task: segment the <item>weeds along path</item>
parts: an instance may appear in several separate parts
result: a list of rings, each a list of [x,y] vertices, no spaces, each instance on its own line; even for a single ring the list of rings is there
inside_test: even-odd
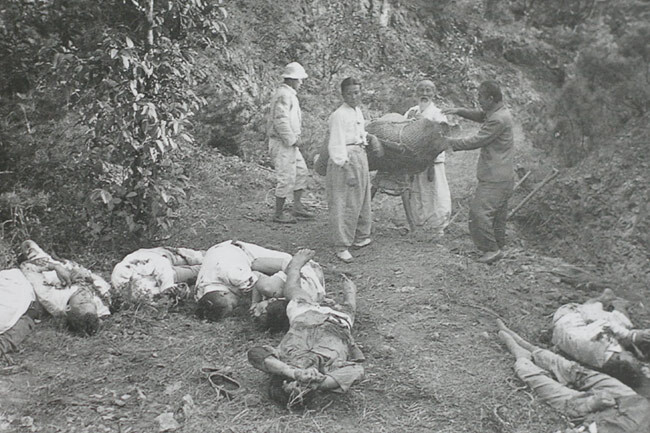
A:
[[[173,306],[164,303],[119,312],[109,319],[97,336],[86,339],[71,337],[50,321],[40,324],[21,352],[13,357],[18,365],[11,373],[0,374],[0,390],[12,398],[0,397],[0,431],[79,432],[133,432],[160,431],[155,417],[171,412],[183,432],[518,432],[545,433],[563,428],[567,423],[533,397],[515,380],[511,359],[495,339],[495,317],[501,317],[524,336],[542,345],[541,332],[549,326],[549,315],[564,301],[584,298],[589,294],[568,292],[538,267],[543,259],[522,251],[515,241],[507,258],[492,267],[475,263],[471,256],[472,246],[467,234],[464,198],[471,192],[476,155],[469,153],[451,156],[447,165],[456,209],[461,212],[442,239],[433,239],[425,231],[405,236],[399,228],[405,222],[398,198],[376,196],[373,244],[356,252],[356,263],[341,266],[330,250],[321,180],[315,179],[308,199],[319,209],[317,220],[284,227],[271,222],[272,174],[264,168],[243,164],[237,159],[205,154],[197,162],[194,176],[197,186],[183,215],[184,226],[165,243],[203,249],[225,239],[239,239],[290,252],[304,246],[317,250],[315,259],[323,265],[331,294],[337,292],[338,272],[349,272],[359,288],[355,337],[366,355],[366,378],[346,395],[322,394],[303,412],[290,412],[271,403],[266,396],[267,377],[247,364],[246,351],[255,344],[277,344],[282,336],[257,331],[244,310],[218,324],[198,321],[192,314],[192,304]],[[243,393],[231,402],[218,398],[199,370],[206,365],[230,370],[243,386]]]

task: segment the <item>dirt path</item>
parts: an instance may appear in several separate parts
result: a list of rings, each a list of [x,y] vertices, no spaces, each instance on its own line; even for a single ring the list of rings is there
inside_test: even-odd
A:
[[[325,209],[320,209],[318,220],[288,227],[270,223],[270,172],[241,164],[238,160],[212,156],[197,167],[196,177],[202,179],[185,214],[186,226],[166,242],[171,245],[204,249],[224,239],[239,239],[290,252],[304,245],[314,249],[331,282],[340,271],[350,272],[359,287],[358,317],[355,334],[367,357],[365,380],[343,396],[328,394],[320,396],[305,412],[291,413],[270,403],[265,394],[266,376],[247,365],[246,349],[256,344],[277,344],[281,336],[259,333],[244,312],[217,324],[200,322],[191,315],[191,305],[172,307],[165,303],[115,314],[95,338],[79,339],[58,330],[51,321],[42,324],[14,360],[21,366],[16,372],[0,373],[0,390],[13,397],[0,399],[0,431],[79,432],[132,432],[159,431],[155,418],[165,412],[173,413],[181,432],[515,432],[548,433],[564,427],[567,422],[533,398],[513,376],[512,361],[496,340],[494,320],[498,315],[529,339],[539,342],[555,308],[570,299],[582,300],[591,294],[569,290],[544,270],[559,262],[524,251],[516,240],[505,260],[491,267],[473,262],[462,199],[471,192],[476,154],[468,153],[450,156],[447,166],[453,196],[461,200],[460,213],[443,238],[434,240],[426,231],[404,237],[399,229],[405,223],[399,199],[383,196],[375,198],[374,244],[357,252],[355,264],[342,265],[335,260],[328,243]],[[232,370],[245,388],[241,396],[231,402],[218,398],[199,371],[202,366],[218,366]],[[322,194],[309,196],[315,206],[322,206]],[[113,263],[106,263],[103,270],[107,276]],[[226,171],[214,175],[215,164]],[[336,283],[329,283],[329,290],[336,291]]]

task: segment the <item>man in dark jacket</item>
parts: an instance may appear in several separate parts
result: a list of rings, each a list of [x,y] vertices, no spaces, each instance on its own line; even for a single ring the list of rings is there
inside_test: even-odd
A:
[[[453,151],[481,149],[477,169],[478,185],[470,209],[469,229],[473,242],[483,254],[477,261],[485,263],[492,263],[502,258],[505,241],[506,222],[508,211],[508,202],[514,187],[514,176],[513,157],[514,151],[513,120],[509,111],[504,105],[501,90],[495,81],[485,81],[480,84],[478,100],[481,110],[454,108],[443,110],[443,114],[454,114],[483,124],[477,134],[468,138],[448,139],[448,149]]]

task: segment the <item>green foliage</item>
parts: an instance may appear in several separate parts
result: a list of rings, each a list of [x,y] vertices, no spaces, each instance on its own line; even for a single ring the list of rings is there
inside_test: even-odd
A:
[[[27,76],[24,86],[11,85],[3,90],[19,95],[24,100],[18,107],[32,106],[37,116],[44,116],[42,107],[37,104],[38,99],[53,100],[61,94],[57,115],[77,118],[75,129],[83,132],[69,143],[32,143],[14,148],[3,147],[21,169],[12,179],[16,182],[24,181],[28,172],[59,192],[66,189],[64,182],[73,186],[72,200],[61,204],[59,211],[69,210],[73,201],[82,216],[83,231],[94,239],[107,239],[118,233],[151,236],[161,230],[168,230],[173,222],[174,210],[185,200],[189,179],[180,162],[187,154],[194,141],[190,120],[206,101],[194,92],[198,79],[205,77],[205,71],[195,68],[194,47],[223,43],[227,38],[226,13],[219,0],[177,0],[162,2],[116,0],[103,2],[83,0],[13,2],[3,11],[1,52],[8,54],[2,60],[8,67],[11,82]],[[39,165],[25,157],[39,152],[39,147],[54,150],[54,159],[60,163],[55,174],[43,168],[52,164],[47,158]],[[66,158],[55,157],[66,149]],[[45,137],[32,135],[32,141]]]
[[[623,30],[614,31],[602,18],[585,21],[571,32],[558,32],[556,42],[558,46],[574,48],[578,53],[570,67],[570,74],[550,111],[543,114],[556,120],[550,131],[555,135],[550,141],[544,133],[540,141],[546,144],[550,142],[563,161],[569,165],[576,164],[595,148],[608,142],[630,119],[642,117],[650,110],[650,70],[648,60],[647,38],[650,34],[650,24],[637,22]]]
[[[29,190],[22,188],[15,191],[0,193],[0,237],[11,244],[16,243],[17,240],[29,239],[39,233],[41,226],[41,222],[38,216],[48,208],[49,196],[42,192],[34,194]]]

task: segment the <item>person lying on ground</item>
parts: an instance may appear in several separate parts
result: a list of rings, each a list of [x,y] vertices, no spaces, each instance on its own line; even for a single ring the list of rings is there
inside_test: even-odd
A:
[[[97,331],[101,318],[111,315],[107,305],[110,305],[110,286],[103,278],[74,262],[67,260],[57,260],[45,252],[33,240],[27,240],[21,244],[22,255],[27,259],[20,264],[20,269],[32,286],[37,300],[47,312],[56,317],[64,317],[69,330],[79,335],[92,335]]]
[[[617,378],[632,387],[646,386],[650,385],[650,368],[639,359],[646,359],[650,353],[650,329],[635,329],[628,316],[627,308],[629,302],[616,296],[611,289],[605,289],[603,294],[582,304],[572,303],[561,306],[553,315],[553,332],[552,341],[555,347],[573,359],[590,367],[595,368]]]
[[[256,368],[272,375],[269,390],[270,397],[277,402],[290,407],[296,404],[304,404],[304,398],[314,390],[327,390],[337,392],[345,392],[357,381],[362,379],[365,369],[358,363],[363,360],[363,355],[354,342],[351,332],[353,326],[356,309],[356,285],[344,275],[343,292],[344,298],[342,303],[332,307],[323,306],[318,303],[314,294],[304,290],[301,283],[300,270],[314,255],[313,250],[303,249],[296,253],[286,269],[287,278],[284,290],[288,303],[286,311],[291,327],[276,349],[266,345],[251,348],[248,352],[249,362]]]
[[[253,287],[259,278],[259,272],[263,273],[276,265],[269,266],[268,261],[281,263],[279,269],[284,269],[291,259],[290,254],[265,248],[254,244],[239,241],[229,240],[213,246],[206,253],[197,277],[195,297],[197,301],[197,314],[200,318],[212,321],[217,321],[230,314],[239,305],[245,297],[250,296]]]
[[[32,286],[19,269],[9,269],[0,271],[0,355],[8,361],[10,361],[7,354],[13,352],[17,351],[18,347],[27,337],[35,325],[34,320],[35,317],[33,305],[35,302],[35,296]]]
[[[258,278],[252,289],[251,305],[250,311],[254,321],[264,329],[273,332],[281,331],[286,332],[289,328],[289,321],[285,311],[288,301],[285,296],[285,287],[287,279],[286,268],[288,264],[284,259],[272,259],[264,258],[255,260],[252,266],[259,270],[254,272]],[[321,266],[313,260],[309,260],[300,270],[300,283],[302,290],[311,295],[318,303],[325,302],[324,276]]]
[[[600,433],[650,433],[650,402],[632,389],[618,380],[606,374],[591,370],[552,352],[530,344],[504,325],[503,321],[497,320],[499,330],[499,338],[516,358],[515,371],[518,377],[523,381],[547,404],[572,419],[579,419],[583,430],[568,430],[571,431],[596,431]]]
[[[111,277],[111,284],[116,292],[129,299],[150,299],[172,288],[181,283],[192,284],[198,275],[205,252],[184,248],[159,247],[147,249],[141,249],[129,254],[119,263],[114,267]]]

